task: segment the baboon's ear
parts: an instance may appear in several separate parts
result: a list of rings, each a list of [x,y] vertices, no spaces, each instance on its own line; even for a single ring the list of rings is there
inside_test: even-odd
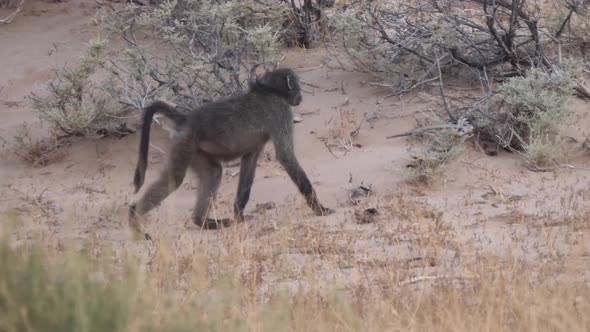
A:
[[[291,75],[286,75],[286,79],[287,85],[288,90],[291,91],[293,89],[291,84],[291,80],[293,79]]]

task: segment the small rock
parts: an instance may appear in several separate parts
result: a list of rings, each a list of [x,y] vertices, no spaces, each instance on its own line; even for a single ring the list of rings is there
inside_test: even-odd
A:
[[[294,123],[298,123],[303,121],[303,118],[299,115],[294,113],[293,117],[293,121]]]

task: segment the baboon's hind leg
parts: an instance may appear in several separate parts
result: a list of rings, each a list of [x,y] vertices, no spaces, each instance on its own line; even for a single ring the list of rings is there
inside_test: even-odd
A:
[[[145,193],[138,202],[131,206],[130,217],[134,219],[145,214],[158,205],[167,197],[178,188],[183,181],[190,161],[190,157],[187,144],[177,143],[172,147],[166,168],[160,174],[157,180],[151,184]]]
[[[191,167],[197,175],[199,183],[198,186],[197,200],[193,215],[193,221],[198,226],[207,229],[216,229],[220,226],[228,226],[230,222],[228,218],[220,219],[216,219],[208,218],[208,213],[212,204],[216,197],[220,184],[222,176],[222,165],[217,161],[202,154],[195,154],[191,163]]]

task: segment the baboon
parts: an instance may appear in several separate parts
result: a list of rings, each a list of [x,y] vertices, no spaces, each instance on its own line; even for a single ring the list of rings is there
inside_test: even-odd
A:
[[[241,221],[244,217],[243,212],[249,199],[258,159],[266,143],[271,140],[275,146],[276,157],[316,215],[324,215],[333,214],[334,210],[324,207],[319,201],[310,181],[295,156],[293,137],[293,116],[290,107],[299,105],[302,100],[298,77],[291,69],[279,69],[272,71],[267,71],[262,77],[250,80],[248,92],[203,105],[186,114],[179,112],[171,105],[162,101],[156,101],[144,110],[139,152],[139,158],[134,177],[135,194],[144,183],[147,161],[151,123],[155,113],[160,112],[174,123],[175,131],[166,167],[155,182],[137,202],[130,207],[130,224],[138,229],[137,219],[158,205],[181,184],[189,167],[194,171],[199,179],[197,199],[193,214],[193,222],[198,226],[209,229],[216,229],[219,225],[228,226],[231,219],[214,220],[208,217],[210,202],[216,197],[222,176],[222,166],[221,162],[241,158],[239,182],[234,204],[234,220]]]

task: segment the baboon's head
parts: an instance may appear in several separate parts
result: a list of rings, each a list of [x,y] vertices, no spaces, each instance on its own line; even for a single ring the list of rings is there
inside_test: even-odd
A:
[[[270,91],[284,97],[291,106],[298,106],[302,101],[302,96],[297,75],[290,69],[285,68],[283,69],[279,69],[267,72],[260,78],[256,78],[256,85],[265,90]]]

